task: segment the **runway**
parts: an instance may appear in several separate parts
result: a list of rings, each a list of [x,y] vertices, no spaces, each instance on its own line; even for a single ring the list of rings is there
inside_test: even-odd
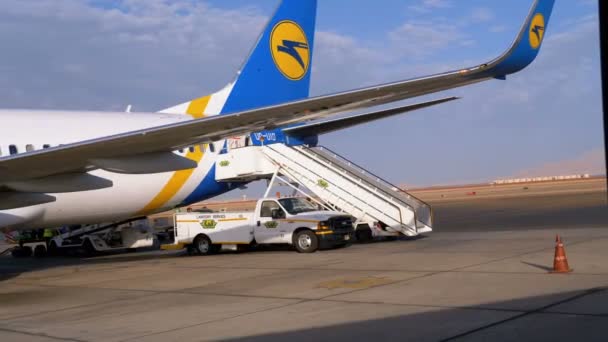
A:
[[[595,192],[551,194],[545,194],[506,198],[500,197],[471,199],[464,201],[460,200],[432,203],[435,215],[435,232],[477,232],[501,230],[558,229],[576,229],[584,227],[606,227],[608,220],[608,206],[606,193],[602,191]]]
[[[495,196],[481,190],[474,196],[456,196],[461,190],[432,201],[437,219],[435,231],[424,238],[370,243],[305,255],[284,249],[237,254],[229,253],[207,257],[189,257],[179,253],[152,252],[81,259],[16,260],[6,257],[0,258],[0,340],[5,341],[173,341],[231,340],[240,341],[329,341],[372,340],[461,341],[567,340],[604,341],[608,322],[608,225],[605,189],[591,191]],[[555,233],[563,236],[569,261],[575,272],[563,275],[548,274],[552,266]]]

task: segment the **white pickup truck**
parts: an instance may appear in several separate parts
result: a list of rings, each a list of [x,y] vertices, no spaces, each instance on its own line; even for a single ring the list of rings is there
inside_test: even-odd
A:
[[[311,253],[320,248],[334,247],[348,244],[353,238],[354,230],[352,217],[340,212],[320,210],[316,205],[303,198],[295,197],[278,198],[259,199],[254,212],[190,213],[175,213],[174,218],[174,245],[164,245],[162,249],[176,249],[187,248],[191,252],[206,255],[219,252],[223,246],[235,246],[239,249],[255,244],[287,244],[295,246],[296,250],[301,253]]]

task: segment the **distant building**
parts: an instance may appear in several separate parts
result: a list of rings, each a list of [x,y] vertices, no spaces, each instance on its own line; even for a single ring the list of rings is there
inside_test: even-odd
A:
[[[511,184],[528,183],[537,182],[560,181],[571,180],[584,179],[588,179],[592,177],[588,174],[578,174],[574,175],[570,175],[550,176],[543,177],[525,178],[503,179],[493,181],[491,184],[498,185]]]

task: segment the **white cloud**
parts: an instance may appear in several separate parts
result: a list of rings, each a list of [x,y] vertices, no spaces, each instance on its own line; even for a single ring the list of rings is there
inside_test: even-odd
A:
[[[448,8],[452,7],[452,2],[447,0],[423,0],[423,5],[427,7],[434,8]]]
[[[2,107],[122,110],[127,103],[134,103],[134,110],[156,110],[216,90],[233,77],[267,19],[267,15],[251,7],[230,10],[215,8],[204,2],[178,1],[122,0],[118,9],[99,8],[78,0],[42,0],[34,2],[15,0],[0,1],[0,43],[7,48],[0,63],[1,74],[0,87],[11,90],[0,95]],[[313,72],[313,93],[347,89],[368,84],[383,83],[417,69],[430,69],[426,63],[415,67],[405,63],[424,58],[455,44],[467,46],[474,44],[458,27],[445,21],[431,20],[427,21],[408,21],[374,42],[366,42],[338,33],[317,31]],[[449,1],[426,0],[420,3],[429,8],[445,8],[452,5]]]
[[[492,10],[489,9],[484,7],[480,7],[475,9],[474,9],[471,14],[471,19],[475,22],[487,22],[492,20],[496,17]]]
[[[415,5],[412,5],[408,7],[411,10],[418,13],[426,13],[430,12],[434,9],[444,9],[453,7],[452,1],[448,0],[422,0],[421,2]]]
[[[489,28],[489,30],[490,32],[495,33],[501,33],[505,31],[506,31],[507,27],[503,25],[494,25]]]
[[[96,8],[77,0],[42,0],[34,2],[8,0],[0,2],[0,43],[9,49],[3,49],[1,89],[12,89],[12,96],[0,95],[2,107],[60,108],[81,109],[122,109],[126,103],[134,103],[137,110],[154,110],[212,91],[220,87],[232,77],[267,19],[254,9],[226,10],[215,8],[206,4],[187,1],[176,2],[131,0],[123,2],[121,10]]]
[[[449,47],[451,43],[458,42],[468,42],[467,37],[456,25],[444,22],[436,21],[408,21],[388,34],[393,46],[393,51],[398,52],[399,57],[409,56],[414,57],[423,57],[437,53],[438,51]]]
[[[345,86],[352,89],[366,84],[382,82],[380,72],[386,64],[393,60],[391,56],[364,44],[351,37],[331,32],[317,32],[315,39],[315,53],[313,67],[313,87],[312,92],[318,94],[343,90]]]

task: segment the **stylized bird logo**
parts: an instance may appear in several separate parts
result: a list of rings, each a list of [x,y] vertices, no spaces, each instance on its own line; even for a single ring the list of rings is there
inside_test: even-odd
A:
[[[305,63],[302,57],[296,48],[309,49],[308,44],[289,40],[282,40],[283,45],[279,45],[277,48],[279,52],[285,53],[293,57],[303,69],[307,69]]]
[[[542,31],[544,31],[544,27],[540,25],[534,25],[530,32],[534,33],[537,37],[539,42],[541,41],[542,37]]]

